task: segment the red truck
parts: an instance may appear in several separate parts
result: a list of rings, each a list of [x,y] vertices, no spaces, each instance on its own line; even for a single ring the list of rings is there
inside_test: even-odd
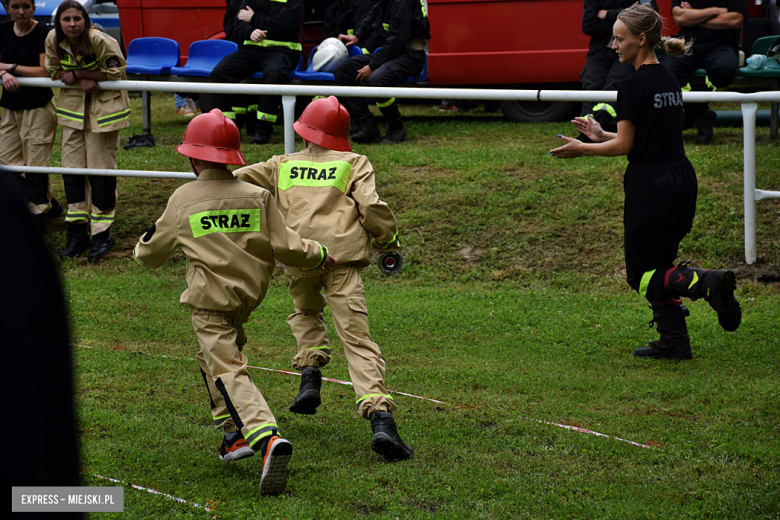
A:
[[[584,65],[589,39],[581,30],[583,0],[427,0],[432,36],[429,44],[428,63],[428,83],[432,86],[461,86],[491,88],[536,88],[579,89],[580,83],[579,74]],[[222,26],[226,0],[117,0],[124,42],[140,37],[159,36],[177,40],[184,54],[193,41],[225,37]],[[518,121],[548,121],[570,117],[573,103],[503,102],[501,108],[510,119]],[[749,49],[754,39],[776,30],[771,25],[770,7],[774,6],[777,17],[776,0],[750,0],[750,17],[745,26],[744,48]],[[324,10],[319,1],[317,9],[307,8],[303,24],[304,55],[321,41],[321,21],[316,13]],[[669,28],[674,32],[670,16],[671,0],[657,0],[659,11],[670,23]],[[753,37],[748,41],[748,31]],[[187,59],[183,53],[182,64]]]

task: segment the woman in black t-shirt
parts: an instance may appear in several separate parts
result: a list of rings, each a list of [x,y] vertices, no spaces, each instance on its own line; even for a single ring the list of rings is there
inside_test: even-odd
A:
[[[15,76],[38,77],[49,77],[45,67],[45,40],[49,30],[32,18],[35,11],[34,0],[2,0],[11,21],[0,23],[0,79],[4,85],[0,105],[3,119],[0,123],[0,163],[22,166],[50,166],[50,157],[56,129],[56,118],[52,91],[48,88],[21,88]],[[62,212],[62,207],[51,195],[51,182],[48,174],[24,174],[29,208],[33,214],[53,216]]]
[[[615,49],[621,62],[631,63],[637,69],[619,84],[617,110],[618,133],[605,132],[592,118],[578,118],[574,122],[576,128],[595,142],[587,144],[559,135],[566,144],[549,152],[556,158],[574,158],[583,155],[628,156],[629,164],[624,177],[624,244],[628,284],[651,302],[660,338],[633,353],[640,357],[690,359],[692,355],[685,318],[689,313],[678,297],[705,298],[717,313],[721,326],[728,331],[736,330],[741,321],[741,309],[733,294],[736,285],[734,272],[688,268],[686,263],[674,267],[680,241],[691,229],[696,207],[697,185],[695,171],[685,155],[682,140],[682,93],[674,76],[657,61],[654,51],[656,45],[669,55],[684,55],[691,46],[679,38],[661,38],[663,20],[653,9],[645,5],[637,5],[621,11],[613,28]]]

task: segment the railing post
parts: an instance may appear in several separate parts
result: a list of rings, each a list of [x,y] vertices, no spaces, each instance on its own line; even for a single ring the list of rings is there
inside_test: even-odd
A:
[[[147,91],[142,91],[142,134],[150,135],[152,134],[151,123],[151,110],[150,101],[151,93]]]
[[[290,154],[295,152],[295,135],[293,127],[295,112],[296,97],[294,96],[284,95],[282,99],[284,126],[284,135],[285,153]]]
[[[744,195],[744,219],[745,241],[745,259],[748,266],[756,262],[756,228],[755,173],[755,150],[756,146],[755,131],[757,108],[757,103],[742,103],[741,108],[743,119],[743,125],[744,171],[743,175]]]

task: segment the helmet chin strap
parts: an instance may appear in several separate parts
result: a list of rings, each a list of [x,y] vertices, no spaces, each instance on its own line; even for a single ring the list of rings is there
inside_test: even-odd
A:
[[[190,157],[188,157],[192,171],[197,176],[195,177],[199,176],[199,173],[195,166],[193,159]]]

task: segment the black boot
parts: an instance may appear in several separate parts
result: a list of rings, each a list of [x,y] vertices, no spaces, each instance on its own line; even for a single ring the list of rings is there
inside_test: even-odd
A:
[[[321,371],[317,368],[311,367],[307,367],[302,370],[301,380],[298,394],[289,408],[291,412],[301,414],[312,415],[316,413],[316,409],[321,403],[320,391],[321,387]]]
[[[635,349],[634,356],[640,357],[676,359],[683,360],[691,359],[692,355],[685,317],[690,314],[688,310],[682,303],[680,299],[669,299],[653,303],[652,308],[654,313],[650,325],[657,324],[657,330],[660,335],[660,339],[649,343],[649,347]]]
[[[255,134],[250,143],[255,144],[263,145],[269,143],[273,132],[273,125],[266,121],[257,121],[255,128]]]
[[[379,108],[387,124],[387,131],[386,136],[382,139],[381,144],[396,144],[405,140],[408,134],[397,105],[397,102],[393,101],[393,103],[388,106]]]
[[[717,117],[717,113],[709,109],[696,119],[696,124],[698,131],[696,143],[702,145],[711,143],[714,136],[713,126]]]
[[[65,249],[60,254],[60,258],[73,258],[78,256],[86,250],[90,244],[90,238],[87,231],[87,224],[69,224],[67,230],[67,241]]]
[[[359,130],[352,134],[352,140],[358,143],[373,143],[379,141],[381,137],[381,133],[376,124],[374,117],[370,116],[365,118],[360,122],[361,126]]]
[[[61,216],[64,210],[61,204],[56,198],[52,197],[51,202],[51,207],[49,211],[45,214],[47,219],[52,219]]]
[[[115,243],[114,237],[110,234],[110,230],[106,230],[93,236],[91,249],[88,255],[88,261],[93,262],[98,260],[107,254]]]
[[[372,439],[372,450],[382,455],[387,461],[404,460],[412,457],[414,452],[413,448],[405,444],[398,433],[395,422],[391,413],[382,411],[375,411],[369,417],[374,435]]]
[[[704,298],[716,312],[721,327],[727,331],[735,331],[741,323],[741,308],[733,293],[736,287],[736,279],[733,271],[723,270],[709,270],[687,267],[688,262],[684,262],[677,267],[670,269],[665,273],[664,282],[664,287],[677,296],[684,296],[694,300]]]

